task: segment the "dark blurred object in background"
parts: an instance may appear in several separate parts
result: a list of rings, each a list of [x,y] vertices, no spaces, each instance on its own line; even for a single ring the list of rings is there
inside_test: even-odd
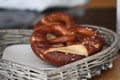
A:
[[[115,31],[116,23],[116,10],[115,8],[105,9],[85,9],[87,10],[80,8],[81,9],[76,9],[60,8],[50,8],[52,9],[48,9],[43,12],[39,13],[34,11],[25,11],[9,10],[0,10],[0,29],[7,28],[7,29],[10,28],[25,28],[29,29],[34,27],[33,26],[39,19],[48,14],[55,11],[64,11],[70,13],[73,17],[73,18],[77,24],[88,24],[95,25],[104,26],[111,29]]]
[[[94,25],[105,26],[105,27],[115,31],[116,29],[116,11],[115,2],[117,1],[113,0],[102,0],[98,1],[94,0],[90,0],[90,2],[83,6],[83,5],[78,6],[74,7],[52,7],[48,8],[45,10],[41,12],[36,11],[24,10],[14,10],[2,9],[1,7],[0,12],[0,29],[14,29],[19,28],[19,29],[21,28],[32,29],[34,25],[39,19],[48,14],[56,11],[61,11],[68,12],[71,16],[72,14],[73,18],[77,24],[89,24]]]
[[[10,28],[22,28],[28,26],[32,25],[31,24],[32,21],[32,23],[36,20],[34,20],[36,16],[36,13],[34,12],[26,11],[12,10],[8,10],[0,9],[0,27],[1,29],[5,28],[3,29]]]
[[[84,9],[80,8],[79,10],[79,8],[77,9],[63,8],[50,8],[42,12],[31,11],[25,10],[27,11],[15,10],[11,10],[1,9],[0,12],[0,29],[8,29],[13,28],[11,29],[18,28],[28,28],[26,29],[31,28],[33,28],[33,26],[39,19],[48,14],[54,12],[59,11],[63,11],[68,13],[74,17],[75,16],[79,16],[79,17],[84,15]]]

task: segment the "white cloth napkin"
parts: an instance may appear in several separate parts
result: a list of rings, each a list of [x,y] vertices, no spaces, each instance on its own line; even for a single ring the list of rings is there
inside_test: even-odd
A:
[[[7,47],[4,52],[2,58],[3,59],[7,60],[20,64],[32,67],[39,69],[47,70],[51,69],[55,69],[56,67],[49,64],[37,57],[33,51],[32,50],[29,44],[18,44],[20,45],[15,45]]]
[[[44,10],[50,7],[73,7],[73,6],[86,4],[88,1],[89,0],[0,0],[0,8],[10,9],[25,10],[32,10],[39,11],[39,12]]]

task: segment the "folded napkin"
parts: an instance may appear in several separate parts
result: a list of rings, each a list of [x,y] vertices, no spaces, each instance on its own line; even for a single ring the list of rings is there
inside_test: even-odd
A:
[[[29,44],[18,44],[20,45],[15,45],[7,47],[4,52],[2,58],[2,59],[9,60],[9,61],[24,65],[35,68],[45,70],[55,69],[56,67],[49,64],[37,57],[33,51],[32,50]]]

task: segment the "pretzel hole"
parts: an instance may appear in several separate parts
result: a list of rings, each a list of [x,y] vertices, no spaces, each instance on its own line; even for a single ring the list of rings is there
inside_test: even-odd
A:
[[[56,38],[56,35],[51,33],[52,34],[47,34],[46,37],[47,41],[48,40]]]
[[[48,34],[46,36],[47,41],[48,40],[53,39],[57,37],[57,35],[52,33]],[[65,43],[61,43],[57,44],[52,44],[51,47],[61,47],[65,46]]]

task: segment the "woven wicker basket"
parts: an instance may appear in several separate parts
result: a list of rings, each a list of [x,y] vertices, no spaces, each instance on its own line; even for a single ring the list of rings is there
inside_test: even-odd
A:
[[[97,28],[104,36],[105,38],[105,43],[104,47],[102,51],[96,54],[78,61],[74,62],[64,66],[51,70],[43,70],[37,69],[23,65],[17,63],[11,62],[7,60],[2,59],[4,49],[8,46],[16,44],[29,44],[29,38],[31,34],[32,30],[18,29],[20,30],[0,30],[0,78],[1,76],[0,80],[35,80],[86,80],[96,75],[100,75],[102,70],[104,70],[108,68],[112,68],[112,63],[116,57],[118,53],[118,45],[117,47],[118,42],[118,38],[117,34],[112,31],[102,27],[90,25],[86,25],[88,26]]]

